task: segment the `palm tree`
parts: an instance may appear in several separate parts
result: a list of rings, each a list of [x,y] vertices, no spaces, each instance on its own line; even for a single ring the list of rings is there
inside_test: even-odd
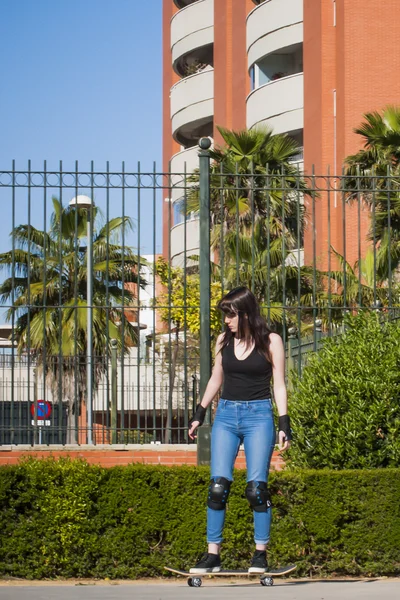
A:
[[[211,222],[212,228],[211,243],[224,280],[224,286],[245,285],[253,289],[260,302],[269,304],[268,315],[271,320],[284,321],[283,300],[287,305],[310,300],[311,282],[307,268],[298,266],[294,252],[302,243],[305,217],[303,197],[309,190],[298,168],[294,163],[301,149],[296,141],[287,135],[273,135],[271,130],[267,128],[234,132],[218,127],[226,146],[211,151]],[[187,203],[187,213],[199,210],[198,170],[188,179],[194,186],[189,188]],[[298,282],[300,268],[300,298]]]
[[[211,151],[211,225],[223,223],[225,228],[236,227],[236,223],[250,225],[254,215],[270,219],[272,228],[281,235],[284,230],[288,243],[292,245],[297,243],[298,220],[302,231],[304,212],[303,206],[299,201],[302,194],[308,191],[298,169],[293,163],[300,151],[300,147],[295,140],[284,134],[273,135],[272,130],[267,128],[241,131],[237,132],[218,127],[226,145]],[[196,212],[199,208],[199,199],[198,188],[199,174],[197,170],[188,180],[195,185],[189,189],[187,204],[187,213]]]
[[[378,257],[378,264],[382,270],[386,269],[387,278],[400,266],[400,107],[388,106],[380,113],[375,111],[364,115],[365,122],[353,131],[363,138],[364,148],[355,154],[347,157],[346,162],[347,166],[345,184],[350,200],[361,197],[369,206],[371,210],[371,224],[368,238],[376,246]]]
[[[260,303],[264,307],[263,311],[269,320],[276,323],[285,323],[289,325],[290,319],[290,307],[310,305],[312,294],[312,268],[298,265],[297,254],[286,249],[284,236],[271,236],[268,231],[268,221],[258,216],[252,227],[241,227],[239,231],[230,230],[226,232],[224,240],[224,249],[220,259],[218,275],[222,274],[226,287],[230,288],[240,285],[244,285],[253,290]]]
[[[338,262],[340,269],[324,273],[324,276],[336,284],[334,292],[330,284],[330,291],[320,295],[319,300],[321,308],[321,314],[325,320],[335,324],[342,323],[344,315],[344,310],[351,311],[374,307],[391,308],[394,304],[399,302],[399,289],[397,285],[390,289],[387,282],[387,270],[384,259],[380,253],[369,249],[363,258],[352,266],[333,247],[331,249]]]
[[[19,225],[11,232],[15,246],[14,250],[0,254],[0,269],[5,270],[9,276],[0,287],[0,304],[8,306],[7,320],[14,322],[19,354],[27,351],[31,353],[55,397],[60,396],[67,404],[67,443],[74,443],[72,416],[77,415],[86,392],[87,301],[87,247],[80,244],[86,236],[87,209],[74,206],[63,208],[57,198],[53,197],[53,211],[48,232],[41,231],[30,225]],[[143,286],[145,282],[138,274],[138,258],[131,248],[119,245],[119,234],[133,227],[129,217],[114,218],[104,225],[100,226],[98,209],[92,208],[94,222],[93,261],[93,366],[94,390],[107,368],[111,339],[117,339],[119,351],[127,353],[137,340],[136,330],[126,318],[123,308],[132,305],[134,294],[122,284],[128,282]],[[75,388],[79,392],[76,399]]]
[[[362,137],[364,142],[364,148],[355,154],[347,157],[345,161],[348,167],[347,171],[347,175],[356,175],[358,169],[364,174],[372,174],[373,172],[377,175],[386,176],[388,165],[394,169],[400,165],[400,107],[388,106],[381,113],[374,111],[363,115],[365,122],[358,127],[354,129],[354,132]]]

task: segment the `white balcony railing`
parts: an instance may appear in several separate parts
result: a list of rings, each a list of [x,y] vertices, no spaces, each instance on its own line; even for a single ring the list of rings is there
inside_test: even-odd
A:
[[[196,49],[200,49],[213,43],[214,39],[214,0],[198,0],[197,2],[190,4],[175,14],[171,21],[171,40],[172,62],[175,68],[176,63],[184,56],[190,54],[192,58],[195,58],[194,54]],[[201,53],[198,57],[201,58]]]
[[[171,190],[171,198],[172,202],[175,202],[184,196],[185,190],[190,184],[187,180],[189,175],[197,168],[199,167],[199,159],[198,155],[200,148],[196,145],[174,155],[171,160],[170,167],[171,177],[170,175],[172,189]],[[185,172],[187,177],[185,182]]]
[[[269,0],[261,4],[251,11],[247,18],[247,41],[248,63],[249,67],[262,57],[277,51],[281,48],[285,48],[303,42],[303,0],[285,0],[285,8],[282,7],[282,0]]]
[[[186,259],[191,256],[199,254],[200,241],[199,236],[199,221],[196,217],[195,219],[190,219],[186,221],[186,237],[185,234],[185,223],[183,222],[174,226],[171,230],[171,257],[173,266],[183,266],[185,255],[185,236],[186,238]],[[190,266],[188,260],[186,260],[186,266]]]
[[[303,73],[294,74],[268,83],[251,92],[247,99],[247,127],[251,128],[261,124],[267,124],[272,127],[275,133],[281,133],[303,129],[304,118],[303,109],[303,90],[304,86],[303,81]]]
[[[170,95],[172,129],[173,137],[185,145],[191,145],[184,140],[195,136],[200,127],[208,122],[212,121],[214,110],[214,71],[210,66],[201,72],[181,80],[172,87]],[[196,141],[196,136],[192,138]]]

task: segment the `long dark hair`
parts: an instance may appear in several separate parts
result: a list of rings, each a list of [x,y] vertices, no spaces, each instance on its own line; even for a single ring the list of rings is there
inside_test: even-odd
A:
[[[259,305],[254,295],[248,288],[243,286],[233,289],[222,298],[218,304],[218,308],[226,315],[238,315],[238,330],[237,334],[240,339],[244,339],[247,349],[254,342],[257,351],[265,356],[271,364],[272,360],[270,349],[270,330],[261,314]],[[220,351],[222,352],[229,344],[235,336],[226,324]]]

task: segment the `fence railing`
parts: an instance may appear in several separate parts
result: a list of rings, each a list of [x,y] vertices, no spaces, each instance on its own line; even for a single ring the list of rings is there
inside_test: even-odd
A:
[[[0,245],[0,300],[2,305],[0,333],[0,444],[117,444],[154,442],[189,443],[186,426],[209,375],[212,342],[223,327],[223,319],[215,307],[222,295],[237,285],[247,285],[257,297],[270,328],[281,334],[287,348],[287,368],[300,376],[309,353],[317,351],[325,337],[341,333],[346,314],[364,310],[379,310],[389,318],[397,318],[400,305],[399,264],[400,257],[399,178],[388,170],[386,174],[304,175],[297,163],[258,165],[238,161],[214,162],[204,146],[200,168],[192,172],[171,173],[126,171],[124,163],[118,171],[90,169],[48,169],[16,168],[0,171],[0,199],[3,206]]]

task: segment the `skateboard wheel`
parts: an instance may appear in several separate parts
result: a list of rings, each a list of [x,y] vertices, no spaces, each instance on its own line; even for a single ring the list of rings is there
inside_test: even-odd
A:
[[[202,584],[202,579],[197,577],[192,577],[194,578],[191,578],[192,583],[191,584],[192,587],[200,587]]]
[[[274,581],[272,577],[267,577],[259,580],[262,586],[272,586],[274,582]]]

